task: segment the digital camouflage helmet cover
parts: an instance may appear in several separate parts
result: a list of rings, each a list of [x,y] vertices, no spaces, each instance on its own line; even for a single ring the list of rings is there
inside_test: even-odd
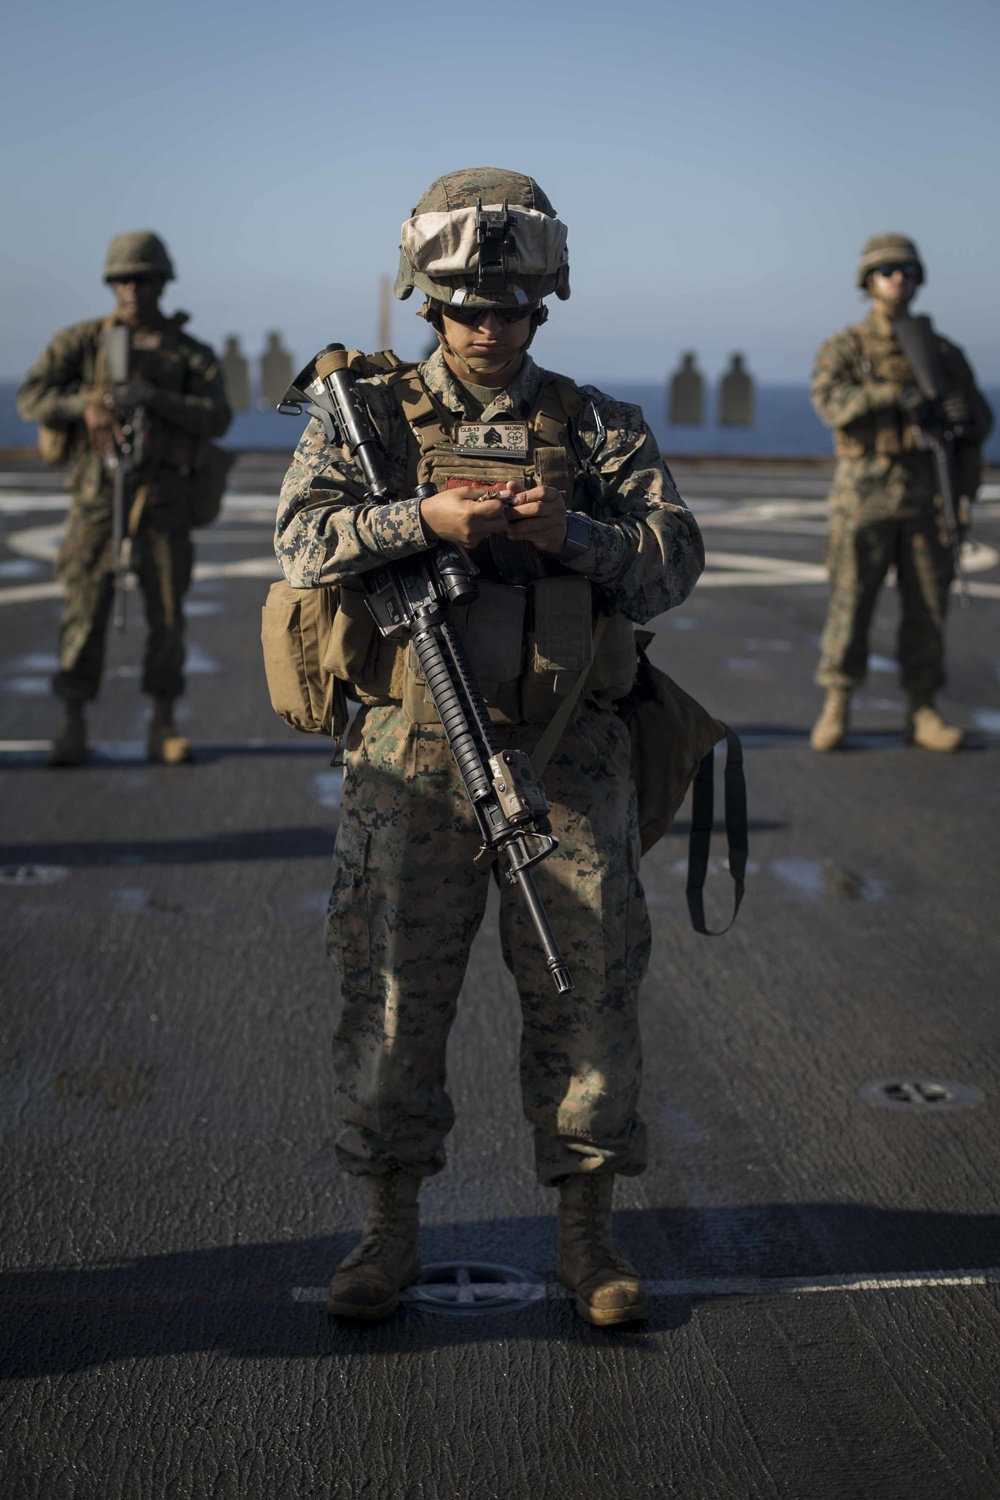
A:
[[[547,196],[531,176],[498,168],[468,168],[439,177],[422,196],[401,228],[400,262],[394,290],[396,298],[407,299],[416,287],[433,301],[453,305],[506,307],[533,306],[552,293],[564,301],[570,295],[566,232]]]
[[[105,282],[137,276],[160,276],[169,281],[175,279],[174,267],[164,242],[151,230],[124,232],[115,236],[109,244],[106,255],[103,276]]]
[[[868,277],[872,270],[883,264],[899,265],[913,263],[920,267],[919,285],[923,283],[925,276],[924,268],[916,245],[908,236],[895,233],[875,235],[868,239],[862,249],[857,270],[857,286],[864,291]]]

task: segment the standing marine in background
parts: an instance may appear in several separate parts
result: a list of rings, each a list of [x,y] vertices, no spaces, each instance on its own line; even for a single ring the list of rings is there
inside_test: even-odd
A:
[[[558,1273],[585,1320],[603,1325],[631,1322],[647,1313],[642,1282],[611,1239],[614,1176],[638,1174],[645,1166],[646,1131],[637,1109],[641,1070],[637,993],[649,959],[650,928],[638,870],[640,850],[629,732],[614,708],[636,678],[634,627],[685,600],[705,564],[701,538],[639,409],[538,367],[526,350],[547,315],[544,296],[569,297],[566,231],[535,180],[519,173],[479,167],[437,178],[404,225],[397,297],[419,290],[438,348],[425,362],[361,380],[358,387],[381,439],[395,500],[372,503],[359,464],[311,421],[281,490],[275,548],[287,581],[299,589],[339,584],[339,613],[326,663],[361,704],[348,738],[327,936],[342,991],[333,1051],[342,1167],[365,1183],[368,1202],[363,1238],[333,1275],[326,1306],[333,1315],[374,1320],[387,1316],[419,1272],[418,1193],[422,1179],[441,1170],[454,1112],[446,1087],[445,1046],[490,884],[489,862],[474,859],[479,842],[472,808],[411,644],[377,637],[360,578],[368,570],[451,541],[467,549],[479,568],[480,597],[458,616],[472,665],[504,747],[531,752],[574,683],[586,675],[582,696],[550,759],[544,781],[559,849],[535,869],[538,887],[576,983],[572,995],[556,994],[520,893],[503,881],[499,917],[504,958],[515,978],[522,1008],[521,1084],[540,1183],[558,1189]]]
[[[122,443],[121,410],[141,411],[141,463],[125,496],[124,530],[130,547],[130,563],[143,594],[148,630],[141,688],[154,702],[148,737],[149,759],[176,764],[191,758],[191,745],[174,725],[174,704],[184,691],[184,625],[182,604],[193,569],[192,526],[206,523],[217,508],[226,459],[209,441],[224,434],[231,420],[221,373],[212,349],[185,334],[186,313],[163,314],[159,305],[165,285],[176,274],[164,243],[150,231],[118,234],[109,245],[103,273],[116,301],[113,313],[60,330],[28,374],[19,391],[18,408],[23,419],[39,423],[41,452],[53,462],[76,458],[71,484],[73,499],[55,570],[66,597],[53,691],[63,701],[65,718],[48,757],[53,766],[80,765],[87,757],[85,705],[97,697],[102,675],[106,634],[114,592],[112,477],[116,451]],[[112,391],[104,342],[105,329],[120,323],[131,329],[132,369],[127,387]]]
[[[832,514],[826,560],[832,591],[822,638],[817,682],[827,690],[825,705],[810,735],[813,749],[827,751],[842,747],[848,727],[851,693],[866,679],[869,632],[878,594],[890,567],[895,566],[901,613],[897,653],[908,704],[906,740],[931,751],[952,752],[962,743],[962,730],[945,722],[933,702],[944,681],[944,623],[955,563],[932,453],[922,442],[919,429],[928,404],[894,331],[894,322],[905,316],[926,274],[915,244],[905,236],[889,233],[869,239],[862,250],[856,281],[872,302],[867,318],[830,338],[819,350],[812,377],[812,402],[823,421],[834,430],[836,463],[830,501]],[[961,497],[959,527],[964,534],[979,483],[982,445],[992,426],[992,416],[961,350],[936,333],[933,338],[945,389],[940,416],[954,436]]]

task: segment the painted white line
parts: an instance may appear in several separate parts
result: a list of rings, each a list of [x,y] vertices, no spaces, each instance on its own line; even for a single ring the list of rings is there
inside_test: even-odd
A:
[[[14,553],[23,557],[50,562],[55,560],[64,530],[62,523],[31,527],[11,533],[5,538],[7,547]]]
[[[786,559],[740,553],[709,551],[707,558],[709,565],[745,571],[755,572],[759,571],[778,574],[783,573],[798,573],[804,570],[815,571],[826,572],[818,565],[809,564],[795,559]]]
[[[23,492],[0,494],[0,515],[17,515],[48,512],[65,513],[70,509],[71,497],[68,493],[55,494]],[[267,496],[227,495],[219,519],[223,524],[230,517],[273,522],[277,509],[277,487],[275,493]]]
[[[798,562],[791,560],[724,552],[710,551],[707,556],[707,568],[697,584],[698,589],[711,588],[779,587],[794,584],[825,585],[829,582],[827,573],[823,565]]]
[[[62,526],[47,525],[25,529],[12,533],[6,538],[7,545],[12,552],[25,558],[52,563],[56,559],[63,531]],[[272,553],[225,563],[197,563],[193,574],[196,579],[227,577],[240,577],[277,576],[278,564]],[[225,536],[225,540],[233,545],[241,540],[238,534]],[[134,586],[134,580],[129,574],[129,586]]]
[[[698,589],[726,588],[810,586],[828,585],[826,570],[820,565],[790,563],[783,559],[739,558],[740,566],[715,567],[724,558],[735,563],[737,556],[733,554],[708,554],[708,569],[697,585]],[[253,578],[276,580],[281,576],[277,560],[264,557],[223,564],[197,564],[194,571],[195,581]],[[37,583],[0,588],[0,606],[62,598],[62,589],[57,583]],[[971,581],[968,586],[970,596],[987,599],[1000,599],[1000,583]],[[130,575],[126,586],[131,590],[137,586]]]
[[[196,563],[193,576],[195,581],[248,578],[277,580],[282,576],[276,558],[261,557],[220,564]],[[48,599],[59,599],[64,595],[59,583],[40,583],[0,589],[0,605],[30,602]],[[126,589],[135,590],[138,586],[134,577],[130,574],[126,580]]]
[[[704,526],[715,527],[743,528],[776,522],[809,520],[827,522],[829,510],[827,500],[789,500],[768,500],[731,504],[724,510],[713,510],[704,514]],[[697,519],[702,525],[702,514],[698,500],[694,499],[691,504]],[[776,528],[769,525],[769,529],[781,529],[780,525]]]
[[[875,1274],[865,1273],[833,1275],[822,1277],[783,1277],[761,1278],[713,1277],[644,1281],[647,1294],[655,1298],[695,1297],[767,1296],[797,1294],[883,1292],[940,1288],[967,1288],[1000,1284],[1000,1267],[978,1269]],[[557,1283],[525,1282],[497,1287],[513,1299],[537,1297],[539,1285],[543,1285],[545,1299],[562,1300],[573,1295]],[[326,1287],[292,1287],[292,1301],[306,1303],[325,1303]],[[419,1286],[402,1291],[402,1300],[417,1303],[424,1302]]]
[[[71,498],[68,493],[56,494],[24,491],[0,493],[0,514],[18,514],[36,511],[68,511]]]
[[[223,564],[195,564],[194,577],[196,581],[215,579],[240,578],[268,578],[273,580],[281,578],[281,569],[273,554],[269,556],[250,558]]]
[[[195,755],[200,751],[208,755],[251,753],[322,753],[328,760],[331,742],[325,737],[290,736],[286,739],[266,738],[262,737],[216,741],[193,739]],[[145,741],[136,740],[91,743],[89,749],[96,760],[121,762],[134,761],[149,763]],[[12,740],[0,740],[0,761],[5,757],[35,756],[47,753],[51,740]],[[323,805],[337,806],[335,801]]]
[[[38,583],[40,584],[20,585],[0,590],[0,605],[33,602],[38,600],[62,598],[63,594],[61,586],[56,583]]]
[[[1000,564],[1000,551],[991,546],[973,539],[963,541],[962,550],[962,562],[966,572],[971,573],[988,571]]]
[[[824,566],[794,560],[710,550],[707,555],[707,569],[697,584],[698,589],[710,588],[781,587],[793,584],[827,584],[828,576]],[[987,572],[1000,564],[1000,551],[986,544],[970,541],[963,546],[963,562],[967,573]],[[971,582],[969,586],[970,595],[986,598],[1000,598],[1000,584]],[[894,577],[889,579],[890,587],[895,585]],[[952,592],[959,591],[957,582]]]

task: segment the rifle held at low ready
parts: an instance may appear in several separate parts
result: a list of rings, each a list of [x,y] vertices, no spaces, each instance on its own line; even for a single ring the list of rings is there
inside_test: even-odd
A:
[[[933,457],[945,529],[953,557],[963,605],[968,605],[968,583],[962,558],[963,534],[960,519],[960,484],[955,431],[945,414],[942,402],[947,392],[932,323],[927,315],[911,316],[906,315],[893,320],[893,332],[900,347],[913,370],[917,385],[927,404],[913,425],[919,442]]]
[[[425,553],[377,565],[363,575],[368,606],[382,635],[388,638],[410,637],[477,820],[482,844],[476,859],[504,857],[507,878],[521,890],[541,945],[547,970],[560,994],[574,989],[568,965],[558,946],[533,877],[531,868],[558,848],[548,820],[549,803],[524,751],[503,749],[448,606],[469,604],[478,596],[475,565],[460,547],[441,541]],[[363,471],[369,501],[383,504],[397,498],[390,490],[382,446],[358,388],[343,345],[329,344],[296,378],[278,409],[298,415],[303,406],[322,421],[329,440],[344,445]],[[434,493],[433,485],[420,485],[412,498],[423,499]]]
[[[105,329],[103,337],[104,355],[111,388],[107,398],[115,414],[121,438],[115,435],[113,451],[105,461],[113,476],[112,522],[113,617],[115,630],[121,632],[125,629],[127,576],[131,561],[131,536],[129,532],[129,516],[135,471],[142,465],[145,416],[143,408],[126,404],[121,398],[133,374],[132,331],[128,325],[115,323]]]

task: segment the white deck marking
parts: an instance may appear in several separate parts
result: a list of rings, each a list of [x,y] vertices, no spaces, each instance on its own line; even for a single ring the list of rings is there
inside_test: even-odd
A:
[[[710,550],[699,589],[804,586],[828,586],[828,576],[824,565],[792,559]],[[754,529],[773,534],[819,533],[825,529],[826,500],[770,499],[732,505],[724,511],[709,511],[700,518],[706,528]],[[280,569],[272,554],[223,563],[197,563],[193,574],[196,581],[223,580],[231,578],[280,578]],[[54,562],[63,526],[51,523],[12,532],[5,539],[9,549],[22,558]],[[32,602],[61,597],[61,588],[54,581],[0,588],[0,605]],[[1000,550],[970,538],[963,546],[964,569],[970,574],[989,571],[1000,565]],[[31,496],[25,493],[0,495],[0,509],[66,509],[69,496]],[[270,497],[254,494],[228,496],[226,511],[245,520],[249,513],[258,512]],[[987,599],[1000,599],[1000,583],[979,581],[968,584],[970,596]],[[225,542],[235,545],[240,541],[238,529]],[[128,587],[135,588],[135,578],[128,578]]]
[[[318,744],[306,743],[303,738],[285,739],[257,737],[253,738],[212,741],[194,739],[193,743],[195,754],[200,750],[210,755],[256,752],[263,753],[322,753],[329,761],[330,743],[326,737],[317,736]],[[145,740],[121,740],[117,741],[90,743],[90,752],[100,760],[148,762]],[[0,740],[0,758],[37,755],[47,753],[51,743],[49,739]]]
[[[57,599],[63,597],[63,591],[60,585],[56,583],[37,583],[39,584],[20,585],[10,588],[0,589],[0,605],[35,601],[49,599]]]
[[[200,563],[195,565],[193,577],[195,582],[224,579],[269,579],[273,581],[282,577],[276,558],[272,557],[250,558],[223,564]],[[63,598],[63,590],[58,583],[51,582],[16,586],[0,590],[0,605]],[[126,589],[135,591],[138,586],[134,576],[130,574],[126,580]]]
[[[697,589],[764,587],[775,588],[802,585],[827,585],[826,570],[818,565],[796,563],[785,560],[709,553],[708,569],[699,580]],[[282,575],[274,558],[251,558],[227,564],[196,564],[194,572],[195,581],[260,578],[275,581]],[[64,595],[60,585],[54,582],[22,585],[0,589],[0,606],[60,598]],[[968,590],[970,597],[1000,600],[1000,583],[969,581]],[[130,590],[137,586],[130,575],[126,584]],[[727,566],[716,567],[725,558]],[[956,583],[952,592],[959,592]]]
[[[941,1288],[966,1288],[1000,1284],[1000,1267],[969,1270],[844,1274],[821,1277],[704,1277],[643,1281],[647,1294],[655,1298],[694,1297],[768,1296],[794,1294],[881,1292]],[[572,1294],[558,1283],[527,1282],[522,1284],[503,1284],[502,1291],[514,1298],[537,1296],[538,1285],[544,1284],[544,1298],[552,1300],[568,1299]],[[292,1301],[307,1303],[325,1303],[326,1287],[292,1287]],[[407,1288],[401,1294],[402,1300],[417,1303],[422,1301],[418,1288]]]
[[[0,494],[0,514],[19,514],[31,512],[60,511],[68,511],[71,498],[68,493],[54,494],[15,491]]]

